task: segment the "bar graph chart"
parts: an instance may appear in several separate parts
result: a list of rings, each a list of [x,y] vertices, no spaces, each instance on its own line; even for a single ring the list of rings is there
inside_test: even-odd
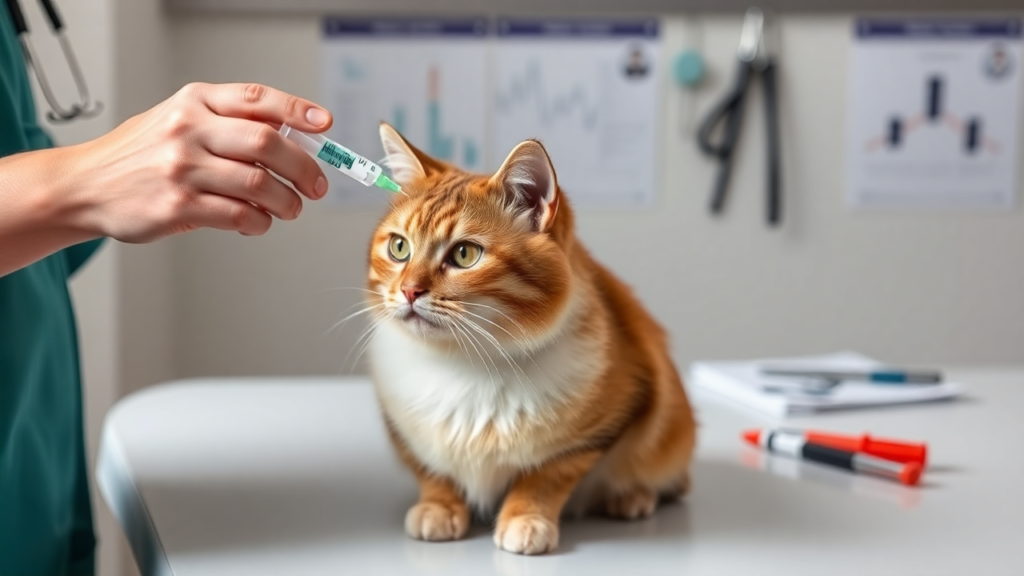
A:
[[[425,136],[423,147],[424,151],[436,158],[457,164],[468,170],[480,169],[480,144],[470,136],[460,138],[447,132],[445,127],[444,106],[440,97],[441,71],[440,66],[432,65],[427,69],[424,109],[421,117],[425,119]],[[394,107],[391,123],[399,132],[405,134],[413,131],[405,105],[399,104]]]
[[[330,137],[372,158],[384,158],[378,135],[378,122],[388,121],[414,145],[430,155],[469,170],[483,170],[483,147],[487,133],[486,70],[486,23],[478,19],[433,20],[413,19],[345,19],[331,23],[323,47],[324,102],[335,113],[336,121]],[[331,182],[331,195],[339,204],[373,206],[382,203],[381,197],[340,177]]]
[[[1017,176],[1020,100],[1020,71],[1022,30],[1020,18],[989,18],[967,19],[887,18],[861,18],[854,23],[848,87],[846,139],[847,197],[852,206],[867,208],[929,210],[1005,209],[1013,205],[1018,192]]]
[[[931,75],[924,81],[923,102],[923,111],[910,115],[892,114],[888,120],[884,133],[869,140],[866,144],[866,149],[870,152],[886,150],[897,151],[908,144],[908,139],[922,128],[928,126],[941,128],[946,134],[936,136],[940,137],[944,136],[958,139],[963,154],[970,155],[985,152],[999,155],[1000,147],[998,142],[985,136],[982,131],[984,125],[981,115],[977,112],[964,116],[959,115],[946,109],[946,79],[940,75]]]

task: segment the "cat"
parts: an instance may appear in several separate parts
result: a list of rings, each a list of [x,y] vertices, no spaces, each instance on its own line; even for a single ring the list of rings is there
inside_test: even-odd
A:
[[[689,466],[695,443],[695,418],[669,353],[666,335],[624,284],[592,258],[574,234],[574,217],[544,146],[533,139],[518,144],[493,176],[471,174],[420,152],[386,123],[379,128],[388,167],[406,195],[397,197],[372,236],[368,273],[369,305],[378,313],[367,357],[389,436],[401,460],[416,475],[421,496],[405,517],[405,531],[413,538],[440,542],[465,536],[473,513],[484,516],[497,512],[494,542],[500,548],[514,553],[541,554],[557,548],[562,514],[596,512],[630,520],[651,515],[660,501],[680,498],[689,488]]]

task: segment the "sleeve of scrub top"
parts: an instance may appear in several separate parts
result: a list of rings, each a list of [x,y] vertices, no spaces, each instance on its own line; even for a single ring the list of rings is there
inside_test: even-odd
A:
[[[68,264],[69,275],[73,275],[92,255],[101,245],[103,239],[96,239],[67,248],[63,251]]]

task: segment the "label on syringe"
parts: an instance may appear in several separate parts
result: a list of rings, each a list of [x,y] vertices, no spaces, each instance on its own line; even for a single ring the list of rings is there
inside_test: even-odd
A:
[[[340,148],[333,143],[329,141],[325,142],[317,156],[322,160],[337,168],[345,168],[351,170],[356,157],[346,150]]]

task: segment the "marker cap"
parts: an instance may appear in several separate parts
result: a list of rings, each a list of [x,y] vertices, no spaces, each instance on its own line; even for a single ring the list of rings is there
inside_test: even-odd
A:
[[[743,432],[743,438],[750,444],[755,446],[759,446],[760,440],[761,430],[757,429],[752,429]]]
[[[807,430],[805,434],[806,439],[810,442],[844,450],[864,453],[881,458],[901,463],[914,462],[924,466],[927,459],[927,444],[888,439],[873,438],[866,434],[857,436],[843,435],[819,431]]]
[[[912,486],[917,485],[923,470],[921,463],[912,461],[906,464],[899,475],[899,479],[903,484]]]

